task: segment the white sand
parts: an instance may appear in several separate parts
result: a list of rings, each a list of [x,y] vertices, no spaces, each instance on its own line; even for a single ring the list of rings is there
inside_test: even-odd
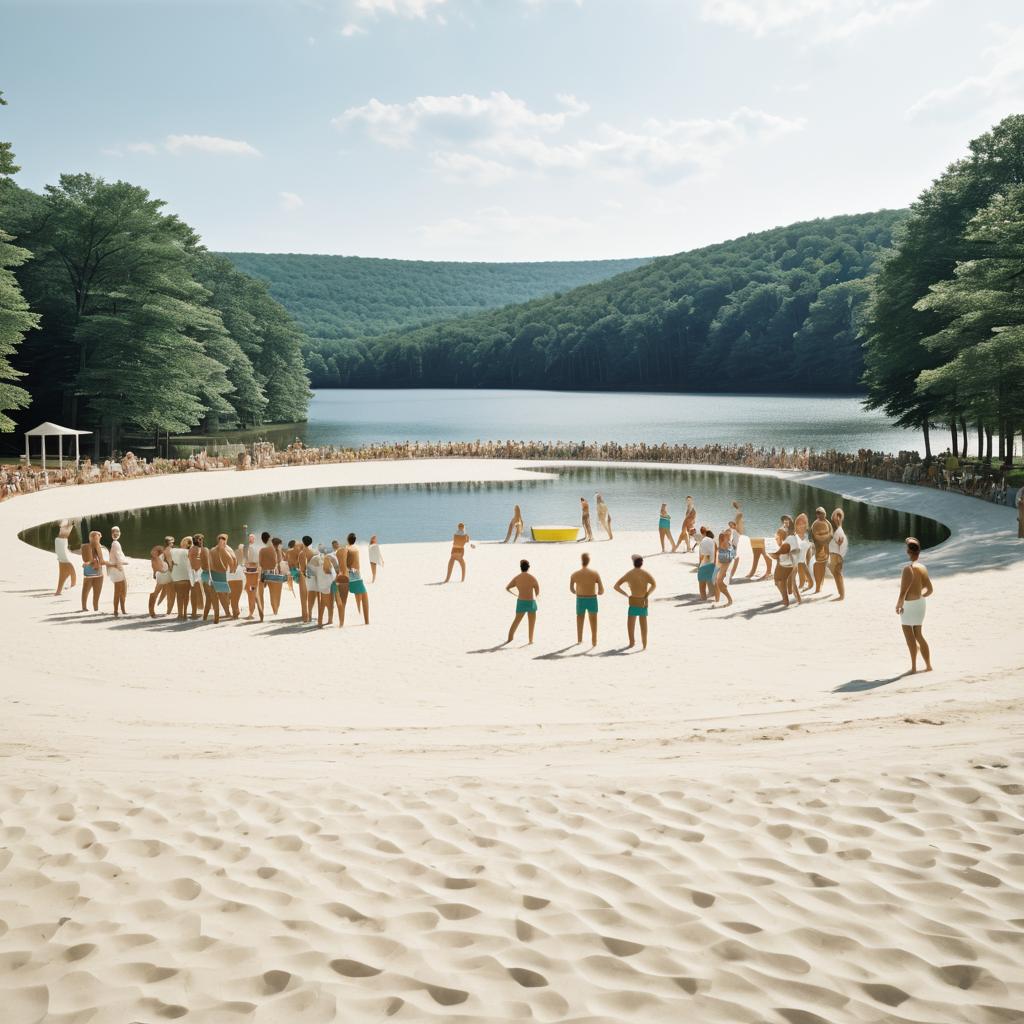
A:
[[[442,460],[196,474],[43,492],[0,504],[5,652],[0,790],[0,1022],[62,1022],[459,1020],[791,1022],[962,1021],[968,1024],[1024,1020],[1024,634],[1019,627],[1024,581],[1011,511],[956,495],[822,474],[786,474],[857,498],[937,517],[955,532],[926,558],[937,587],[926,621],[937,671],[900,679],[908,660],[894,611],[898,575],[849,578],[845,604],[823,597],[778,613],[771,583],[737,584],[733,610],[694,607],[693,556],[655,556],[650,651],[624,654],[625,601],[606,596],[597,653],[578,647],[568,578],[582,547],[482,544],[469,554],[469,582],[441,587],[448,546],[387,544],[382,579],[370,589],[373,623],[323,631],[297,626],[287,593],[281,621],[194,626],[145,619],[146,565],[133,563],[128,621],[113,622],[107,583],[100,616],[78,613],[79,591],[54,599],[55,559],[16,540],[16,531],[49,519],[173,502],[341,484],[517,478],[511,462]],[[537,644],[500,650],[514,604],[502,588],[525,552],[543,586]],[[656,550],[654,532],[588,545],[607,586],[628,566],[628,554]]]

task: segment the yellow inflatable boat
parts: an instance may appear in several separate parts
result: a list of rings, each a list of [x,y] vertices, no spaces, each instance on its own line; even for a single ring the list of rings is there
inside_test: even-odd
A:
[[[551,526],[536,526],[531,528],[532,539],[536,542],[556,543],[561,542],[572,542],[578,539],[579,527]]]

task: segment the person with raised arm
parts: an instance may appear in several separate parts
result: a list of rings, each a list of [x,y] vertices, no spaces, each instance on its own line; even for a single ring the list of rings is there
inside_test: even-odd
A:
[[[470,541],[469,535],[466,531],[464,523],[460,522],[453,536],[450,557],[444,582],[449,583],[454,566],[458,564],[461,570],[461,581],[465,583],[466,575],[465,550],[466,546],[475,547]]]

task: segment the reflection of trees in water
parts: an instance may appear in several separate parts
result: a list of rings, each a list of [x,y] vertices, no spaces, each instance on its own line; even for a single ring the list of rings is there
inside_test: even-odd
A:
[[[538,521],[530,510],[531,498],[549,507],[554,501],[567,522],[578,522],[578,496],[603,492],[619,529],[636,529],[650,502],[668,500],[676,526],[681,525],[685,495],[695,496],[700,521],[721,529],[731,516],[730,503],[735,498],[743,504],[748,534],[771,536],[781,514],[806,512],[812,520],[815,507],[843,508],[855,558],[863,542],[898,541],[911,534],[919,537],[926,548],[945,540],[950,531],[932,519],[841,498],[838,494],[798,481],[764,475],[726,474],[702,470],[537,466],[536,471],[556,474],[556,478],[368,485],[311,489],[130,510],[82,519],[71,535],[70,546],[79,547],[90,530],[99,529],[108,543],[112,525],[120,525],[125,552],[139,559],[167,535],[181,536],[202,532],[211,546],[219,532],[229,532],[230,543],[237,545],[245,532],[275,531],[286,542],[309,531],[317,541],[343,537],[352,524],[362,524],[363,530],[386,534],[389,542],[445,539],[457,520],[464,519],[475,536],[505,528],[514,503],[522,504],[528,524]],[[22,532],[22,540],[51,551],[59,523],[54,522]]]

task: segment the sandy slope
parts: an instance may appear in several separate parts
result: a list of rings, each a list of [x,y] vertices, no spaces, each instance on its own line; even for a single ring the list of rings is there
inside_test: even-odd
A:
[[[606,597],[598,652],[576,648],[568,578],[579,548],[525,546],[543,586],[537,645],[498,650],[512,612],[503,588],[521,552],[489,543],[472,550],[468,583],[438,587],[447,556],[444,545],[390,545],[384,577],[371,591],[373,625],[318,632],[283,621],[208,627],[80,614],[76,596],[52,598],[53,559],[15,540],[17,529],[63,515],[280,489],[388,481],[515,478],[510,463],[444,461],[208,474],[48,492],[0,504],[5,571],[0,610],[5,627],[4,724],[0,746],[0,1019],[7,1022],[480,1020],[790,1022],[1019,1021],[1024,1012],[1024,717],[1021,712],[1024,639],[1018,623],[1024,584],[1010,511],[952,495],[812,473],[803,477],[849,495],[937,516],[955,531],[928,559],[938,589],[927,619],[938,671],[902,678],[906,653],[896,624],[894,580],[876,567],[851,581],[844,605],[823,597],[786,613],[774,610],[770,583],[737,585],[733,610],[695,607],[692,557],[655,556],[648,564],[658,580],[648,653],[624,653],[624,601]],[[608,584],[655,538],[626,536],[589,547]],[[146,574],[136,565],[128,607],[142,610]]]

